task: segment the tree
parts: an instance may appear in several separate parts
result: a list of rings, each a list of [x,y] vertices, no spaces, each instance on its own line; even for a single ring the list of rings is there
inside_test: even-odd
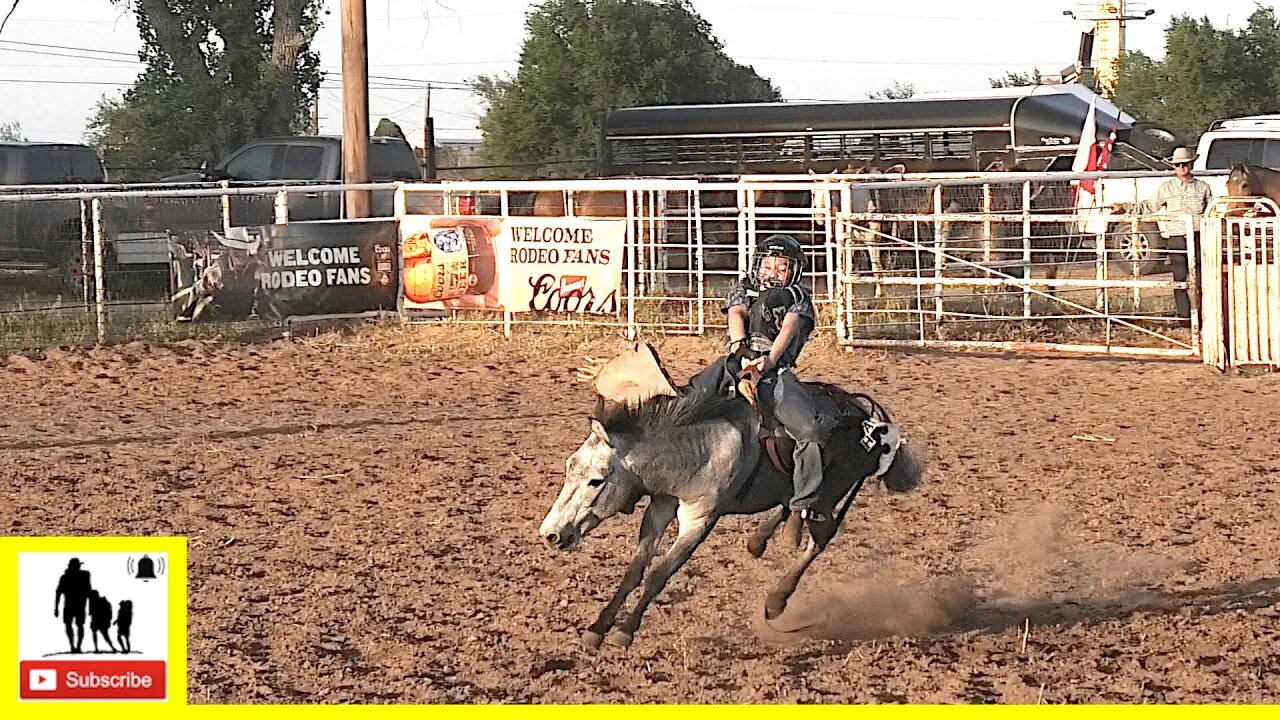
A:
[[[373,133],[374,136],[385,137],[396,137],[407,141],[407,138],[398,124],[386,117],[380,119]]]
[[[21,125],[17,121],[0,123],[0,141],[25,141],[26,139],[22,132]]]
[[[870,99],[883,99],[887,100],[906,99],[913,97],[915,94],[915,88],[913,84],[909,83],[904,83],[895,80],[891,85],[881,90],[867,94]]]
[[[319,26],[323,0],[110,0],[134,9],[143,46],[140,56],[147,67],[120,99],[101,99],[90,122],[89,141],[101,149],[112,174],[127,180],[145,179],[219,158],[252,137],[300,132],[307,126],[307,112],[320,84],[319,57],[309,46]]]
[[[0,22],[0,32],[2,32],[9,19],[13,15],[16,10],[20,0],[13,0],[9,10]]]
[[[1038,68],[1034,68],[1030,73],[1024,72],[1006,72],[1004,76],[997,78],[988,78],[992,88],[1005,88],[1031,86],[1041,84],[1042,80],[1042,74]]]
[[[1184,143],[1192,146],[1214,120],[1236,116],[1280,111],[1280,25],[1273,9],[1259,6],[1251,15],[1245,27],[1239,31],[1215,28],[1208,18],[1195,19],[1185,15],[1172,19],[1166,30],[1165,58],[1157,61],[1141,53],[1127,53],[1121,62],[1121,73],[1116,94],[1116,103],[1136,116],[1156,123],[1177,134]]]
[[[480,122],[486,164],[530,164],[509,174],[528,175],[586,173],[597,150],[599,127],[603,114],[611,108],[651,104],[681,104],[779,100],[779,91],[750,67],[737,64],[726,55],[707,22],[695,13],[687,0],[544,0],[526,19],[526,34],[516,75],[503,77],[479,76],[473,82],[487,110]]]

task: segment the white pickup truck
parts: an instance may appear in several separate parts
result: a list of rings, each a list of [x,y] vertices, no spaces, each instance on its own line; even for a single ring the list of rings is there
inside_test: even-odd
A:
[[[1280,113],[1218,120],[1212,123],[1206,132],[1199,137],[1192,173],[1210,185],[1216,197],[1226,195],[1227,172],[1233,164],[1243,162],[1280,170]],[[1160,271],[1162,264],[1156,252],[1165,245],[1155,223],[1141,223],[1136,234],[1122,232],[1119,226],[1111,228],[1121,259],[1138,263],[1143,273]],[[1099,190],[1096,204],[1100,215],[1108,214],[1106,208],[1116,203],[1131,203],[1149,198],[1168,177],[1103,178],[1096,184]],[[1096,221],[1085,223],[1082,229],[1088,233],[1104,232],[1109,221],[1100,218]]]

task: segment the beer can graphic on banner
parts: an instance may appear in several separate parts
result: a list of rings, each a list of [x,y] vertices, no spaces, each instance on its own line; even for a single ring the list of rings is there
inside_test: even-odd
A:
[[[387,286],[391,284],[394,270],[394,258],[392,246],[379,244],[374,246],[375,271],[378,285]]]
[[[421,303],[454,299],[467,295],[483,295],[493,288],[496,277],[496,261],[492,241],[486,228],[477,224],[462,224],[455,227],[433,229],[411,235],[404,242],[404,296],[411,301]]]

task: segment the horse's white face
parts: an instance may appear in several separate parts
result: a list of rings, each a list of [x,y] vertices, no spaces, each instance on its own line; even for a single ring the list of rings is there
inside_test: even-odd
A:
[[[620,512],[631,512],[638,498],[635,477],[623,467],[619,451],[612,445],[606,432],[599,422],[592,419],[592,433],[566,461],[565,482],[559,495],[540,527],[540,535],[549,545],[565,550],[572,548],[602,521]]]

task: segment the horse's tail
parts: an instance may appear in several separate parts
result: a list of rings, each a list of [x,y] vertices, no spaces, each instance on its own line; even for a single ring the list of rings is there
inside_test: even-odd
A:
[[[905,493],[914,490],[921,484],[926,467],[923,461],[910,444],[902,439],[898,445],[894,459],[887,470],[882,476],[884,486],[890,491],[896,493]]]
[[[893,460],[881,477],[887,490],[897,493],[905,493],[914,490],[921,484],[925,470],[925,464],[920,456],[905,439],[900,438],[897,443]],[[897,427],[887,410],[872,397],[863,393],[851,393],[853,397],[865,401],[870,407],[868,411],[874,418]]]

